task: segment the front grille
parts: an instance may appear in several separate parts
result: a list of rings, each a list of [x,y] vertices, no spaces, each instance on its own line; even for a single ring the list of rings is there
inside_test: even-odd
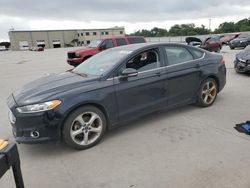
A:
[[[75,54],[75,52],[68,52],[68,58],[70,58],[71,59],[76,57]]]

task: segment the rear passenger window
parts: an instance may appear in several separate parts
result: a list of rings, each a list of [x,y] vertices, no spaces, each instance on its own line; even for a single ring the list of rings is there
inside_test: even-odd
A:
[[[190,50],[194,55],[196,60],[197,59],[202,58],[204,54],[205,53],[199,50],[194,49],[190,49]]]
[[[186,48],[182,47],[167,47],[165,48],[168,61],[168,65],[174,65],[185,62],[194,60],[193,56],[192,55]]]
[[[129,44],[141,43],[145,43],[145,42],[144,38],[138,37],[130,37],[128,38],[127,38],[129,42]]]
[[[119,38],[117,39],[116,40],[117,46],[121,46],[126,45],[126,40],[123,38]]]

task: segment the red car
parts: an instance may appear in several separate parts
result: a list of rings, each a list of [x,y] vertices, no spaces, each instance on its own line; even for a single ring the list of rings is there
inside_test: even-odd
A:
[[[212,36],[210,37],[209,37],[204,40],[198,39],[200,38],[192,37],[188,37],[185,39],[188,45],[198,46],[203,49],[207,50],[211,52],[220,52],[220,51],[222,47],[222,43],[220,41],[219,36]]]
[[[91,41],[87,48],[77,50],[68,52],[68,57],[67,61],[70,65],[77,66],[90,57],[104,50],[115,47],[120,46],[131,44],[140,43],[145,43],[146,41],[144,37],[136,36],[131,36],[127,37],[118,37],[108,38],[96,40]]]
[[[236,38],[241,34],[239,33],[231,33],[233,34],[229,34],[221,35],[220,37],[220,41],[222,44],[223,45],[228,45],[230,41]]]

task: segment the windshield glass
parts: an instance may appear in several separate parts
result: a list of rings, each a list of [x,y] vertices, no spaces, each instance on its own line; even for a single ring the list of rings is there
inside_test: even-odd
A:
[[[85,61],[74,69],[73,70],[72,72],[77,74],[94,75],[100,76],[112,69],[116,63],[120,60],[125,57],[133,51],[130,51],[123,49],[125,48],[119,49],[121,48],[113,48],[108,50],[107,50],[98,54],[93,56]]]
[[[95,48],[99,46],[99,44],[103,41],[101,40],[93,40],[93,42],[92,40],[88,46],[90,48]]]

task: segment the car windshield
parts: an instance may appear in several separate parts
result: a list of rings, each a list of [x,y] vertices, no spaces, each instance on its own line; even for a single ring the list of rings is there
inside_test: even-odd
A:
[[[116,63],[120,60],[125,57],[133,51],[129,51],[123,48],[113,48],[108,50],[107,50],[96,55],[88,59],[71,71],[73,72],[73,73],[85,75],[93,75],[100,76],[112,69]]]
[[[88,46],[90,48],[95,48],[99,46],[99,44],[103,41],[101,40],[93,40],[93,42],[92,40]]]

